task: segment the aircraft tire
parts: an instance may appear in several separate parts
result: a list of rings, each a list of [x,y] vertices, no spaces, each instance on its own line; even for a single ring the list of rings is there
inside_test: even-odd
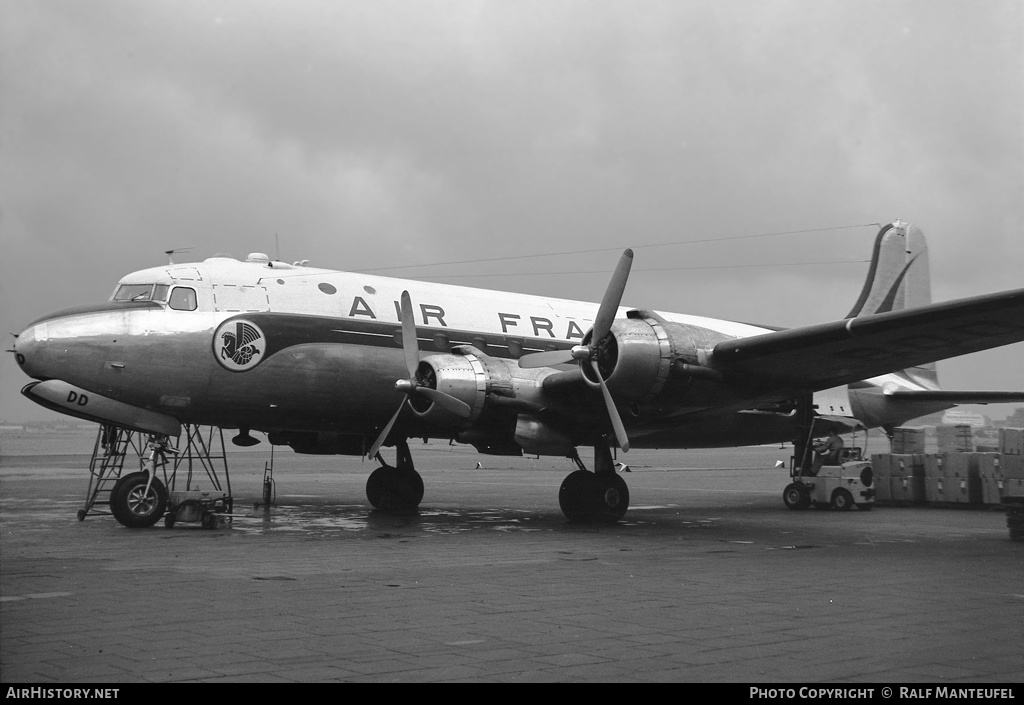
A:
[[[145,477],[145,473],[141,472],[134,472],[120,477],[115,483],[109,494],[109,506],[111,513],[118,522],[126,525],[122,519],[122,509],[123,505],[119,503],[119,498],[121,491],[128,480],[138,477]]]
[[[382,466],[373,471],[368,478],[366,488],[367,499],[374,508],[383,511],[407,511],[416,509],[422,500],[424,493],[424,486],[422,478],[416,470],[399,470],[394,468]]]
[[[808,508],[811,502],[810,495],[806,487],[798,483],[791,483],[784,489],[783,496],[784,503],[790,510],[803,510]]]
[[[844,488],[838,488],[832,493],[831,503],[833,508],[840,511],[848,511],[852,509],[854,505],[854,501],[852,496],[849,491]]]
[[[162,482],[155,477],[147,494],[145,490],[148,479],[146,473],[139,472],[127,476],[116,490],[111,492],[110,505],[112,514],[117,521],[127,528],[144,528],[152,526],[165,514],[168,498],[168,494]]]
[[[582,522],[591,519],[594,502],[592,498],[596,492],[592,491],[596,485],[596,476],[591,472],[584,470],[578,470],[569,474],[563,481],[559,490],[559,505],[564,515],[572,522]]]
[[[625,514],[629,506],[629,491],[627,483],[619,476],[611,473],[595,475],[592,484],[590,501],[594,519],[598,521],[613,522],[620,520]]]

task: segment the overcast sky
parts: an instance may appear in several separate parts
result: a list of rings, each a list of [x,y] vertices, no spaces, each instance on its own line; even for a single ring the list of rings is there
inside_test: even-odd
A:
[[[121,275],[166,262],[163,250],[192,246],[182,260],[260,251],[294,260],[337,269],[367,269],[611,248],[606,252],[378,271],[386,274],[581,299],[599,300],[622,247],[637,248],[624,304],[790,327],[842,318],[858,296],[878,225],[899,217],[919,225],[929,238],[935,301],[1024,287],[1024,6],[1017,0],[829,1],[334,0],[319,2],[2,0],[0,7],[0,333],[16,332],[47,311],[107,298]],[[1024,344],[939,363],[946,388],[1024,390]],[[28,380],[6,353],[0,359],[0,420],[55,418],[17,393]],[[807,230],[816,232],[741,239],[735,237]],[[710,238],[717,242],[647,247]]]

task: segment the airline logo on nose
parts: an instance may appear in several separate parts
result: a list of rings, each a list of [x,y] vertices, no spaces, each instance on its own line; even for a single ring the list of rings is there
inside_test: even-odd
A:
[[[213,351],[218,362],[228,370],[238,372],[251,370],[260,362],[266,350],[266,339],[261,329],[255,323],[242,319],[232,319],[224,323],[216,330],[213,341]]]

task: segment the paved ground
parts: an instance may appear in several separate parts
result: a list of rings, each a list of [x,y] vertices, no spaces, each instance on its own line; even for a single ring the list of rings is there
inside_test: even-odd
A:
[[[3,682],[322,681],[599,681],[961,683],[1024,682],[1024,544],[1010,541],[1002,514],[989,511],[878,508],[872,512],[788,511],[780,500],[786,473],[769,467],[787,452],[769,448],[711,452],[630,452],[632,509],[615,527],[567,524],[557,507],[557,487],[572,467],[565,461],[488,458],[434,446],[413,450],[428,489],[420,513],[395,517],[369,511],[362,489],[371,466],[350,458],[277,457],[278,506],[266,514],[250,506],[259,497],[264,455],[254,452],[231,457],[237,516],[228,526],[209,532],[192,525],[127,531],[109,517],[75,518],[87,483],[80,455],[4,455],[0,461],[0,675]]]

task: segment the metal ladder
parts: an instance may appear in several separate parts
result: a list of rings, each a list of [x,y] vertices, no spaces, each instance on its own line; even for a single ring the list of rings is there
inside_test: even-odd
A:
[[[90,479],[83,508],[76,513],[80,522],[90,515],[111,515],[108,508],[111,490],[120,478],[129,449],[134,450],[140,469],[145,446],[140,443],[139,434],[113,425],[100,424],[89,465]],[[101,508],[95,508],[98,501]]]

